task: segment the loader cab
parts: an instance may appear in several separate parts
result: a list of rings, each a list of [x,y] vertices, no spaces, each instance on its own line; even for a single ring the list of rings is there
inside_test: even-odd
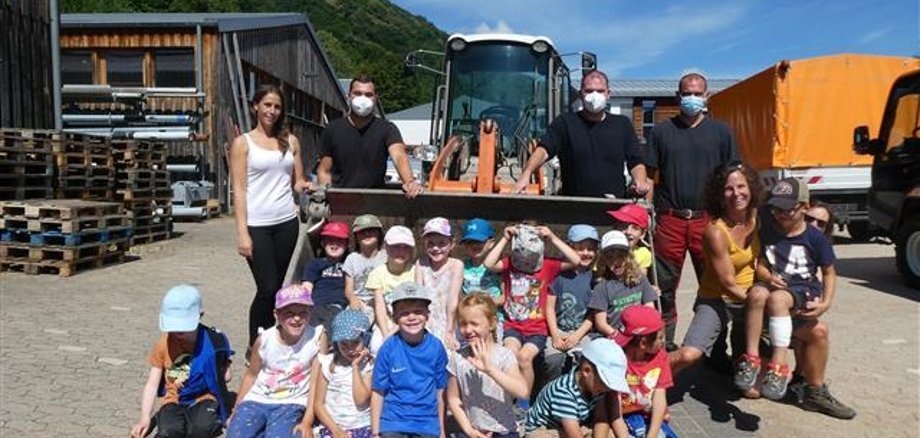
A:
[[[920,289],[920,70],[899,77],[893,85],[886,104],[878,138],[871,139],[868,126],[860,126],[854,129],[854,149],[856,153],[873,155],[872,180],[869,195],[869,213],[870,221],[893,239],[896,245],[898,267],[908,284]]]

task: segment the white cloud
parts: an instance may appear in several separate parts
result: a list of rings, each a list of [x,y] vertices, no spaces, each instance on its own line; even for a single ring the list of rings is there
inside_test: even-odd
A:
[[[478,25],[475,30],[475,33],[515,33],[513,29],[503,20],[499,20],[495,27],[490,27],[487,23],[483,22]]]
[[[890,32],[892,28],[882,28],[867,33],[858,39],[859,44],[865,45],[869,44],[878,40]]]

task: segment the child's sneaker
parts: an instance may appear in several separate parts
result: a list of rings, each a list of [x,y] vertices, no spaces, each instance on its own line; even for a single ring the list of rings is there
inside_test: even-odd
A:
[[[785,395],[790,375],[790,371],[787,365],[781,365],[769,363],[761,386],[761,395],[768,399],[776,401],[783,399]]]
[[[755,386],[761,367],[761,361],[759,357],[745,354],[739,358],[735,368],[734,381],[735,386],[741,391],[744,392],[749,390]]]
[[[853,419],[856,415],[856,411],[852,408],[843,404],[830,394],[826,384],[824,384],[819,387],[813,387],[806,384],[804,388],[804,396],[802,402],[802,408],[808,411],[819,412],[840,419]]]

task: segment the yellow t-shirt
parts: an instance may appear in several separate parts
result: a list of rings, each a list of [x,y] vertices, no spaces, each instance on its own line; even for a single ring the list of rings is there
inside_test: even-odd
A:
[[[638,264],[641,268],[646,270],[650,268],[652,263],[652,255],[650,250],[646,246],[637,245],[632,251],[632,255]]]
[[[760,243],[755,223],[755,229],[751,243],[747,248],[742,248],[733,241],[727,225],[720,218],[712,222],[725,234],[729,244],[729,255],[735,274],[735,283],[744,290],[751,288],[755,279],[755,261],[760,251]],[[710,265],[706,263],[699,287],[698,294],[699,298],[721,298],[728,303],[737,303],[737,299],[723,290],[717,274]]]
[[[382,290],[384,296],[388,304],[390,304],[389,296],[398,285],[404,282],[415,282],[415,267],[414,262],[410,267],[401,274],[395,275],[390,272],[385,263],[374,268],[368,276],[365,285],[365,289],[373,291]]]

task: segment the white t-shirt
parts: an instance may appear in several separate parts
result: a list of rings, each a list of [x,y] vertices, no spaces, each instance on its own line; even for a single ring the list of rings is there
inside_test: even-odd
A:
[[[379,250],[375,255],[369,258],[365,257],[359,251],[348,255],[345,260],[342,269],[343,272],[354,280],[354,289],[355,293],[359,299],[366,303],[372,302],[374,295],[366,288],[365,284],[371,271],[378,266],[385,264],[387,260],[387,256],[385,251]]]
[[[455,352],[449,352],[449,358],[448,371],[457,379],[463,404],[471,423],[477,430],[493,432],[497,434],[508,434],[517,430],[515,413],[512,409],[514,402],[514,397],[503,389],[495,380],[476,369],[466,358],[463,354],[469,354],[471,349],[463,349],[461,353]],[[493,344],[490,361],[495,366],[504,371],[513,366],[517,367],[518,363],[514,353],[509,349],[501,345]]]
[[[330,365],[334,358],[333,354],[319,355],[321,370],[328,383],[324,404],[335,423],[345,430],[351,430],[370,426],[371,413],[369,403],[364,406],[356,406],[353,394],[353,366],[337,364],[330,373]],[[368,361],[362,371],[362,375],[369,375],[373,369],[373,363]]]
[[[322,326],[316,327],[308,326],[296,345],[287,345],[282,342],[276,325],[262,332],[259,353],[262,362],[262,366],[250,391],[245,396],[243,400],[266,404],[295,404],[306,405],[310,390],[311,368],[319,350],[318,340],[323,331]]]

